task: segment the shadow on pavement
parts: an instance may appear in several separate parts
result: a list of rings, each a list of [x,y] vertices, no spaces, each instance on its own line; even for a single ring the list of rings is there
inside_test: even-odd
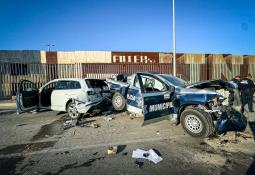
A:
[[[244,175],[254,175],[255,171],[255,156],[254,154],[253,161],[253,162],[250,166],[246,172],[246,174]]]

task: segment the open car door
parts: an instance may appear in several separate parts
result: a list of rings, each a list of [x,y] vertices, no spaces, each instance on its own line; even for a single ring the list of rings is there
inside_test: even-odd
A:
[[[170,114],[174,114],[174,109],[172,103],[172,94],[174,91],[174,87],[170,87],[161,80],[152,74],[140,73],[139,72],[138,76],[141,87],[141,89],[143,100],[143,106],[144,124],[150,123],[155,121],[159,121],[167,118],[168,119],[171,117]]]
[[[17,113],[25,112],[33,110],[38,108],[39,100],[39,90],[38,90],[33,82],[26,80],[22,80],[19,84],[18,91],[16,97]]]

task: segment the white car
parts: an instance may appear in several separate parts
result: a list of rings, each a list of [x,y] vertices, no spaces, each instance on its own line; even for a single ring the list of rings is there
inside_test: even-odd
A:
[[[71,78],[66,79],[56,79],[51,81],[47,83],[38,90],[32,81],[24,80],[20,82],[19,87],[17,94],[17,113],[29,111],[36,109],[48,109],[56,111],[64,111],[68,112],[69,116],[74,119],[79,117],[80,115],[76,107],[77,102],[84,104],[86,104],[86,109],[79,109],[82,113],[86,113],[92,108],[98,105],[103,102],[106,97],[110,97],[111,95],[108,87],[104,80],[87,78],[83,79]]]

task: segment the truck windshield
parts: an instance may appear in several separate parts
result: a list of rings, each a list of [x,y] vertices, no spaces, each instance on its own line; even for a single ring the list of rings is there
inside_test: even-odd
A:
[[[166,80],[166,81],[171,82],[169,83],[175,86],[183,87],[187,85],[187,82],[179,78],[169,75],[163,74],[158,75],[160,76]]]

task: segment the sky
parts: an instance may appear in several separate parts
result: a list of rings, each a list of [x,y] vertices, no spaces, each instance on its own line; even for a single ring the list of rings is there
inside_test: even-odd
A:
[[[47,44],[54,44],[53,50],[63,51],[80,50],[92,50],[99,51],[103,50],[116,51],[129,51],[172,52],[172,0],[0,0],[0,50],[47,50]],[[176,51],[180,53],[206,53],[255,54],[255,0],[175,0],[176,22]]]

